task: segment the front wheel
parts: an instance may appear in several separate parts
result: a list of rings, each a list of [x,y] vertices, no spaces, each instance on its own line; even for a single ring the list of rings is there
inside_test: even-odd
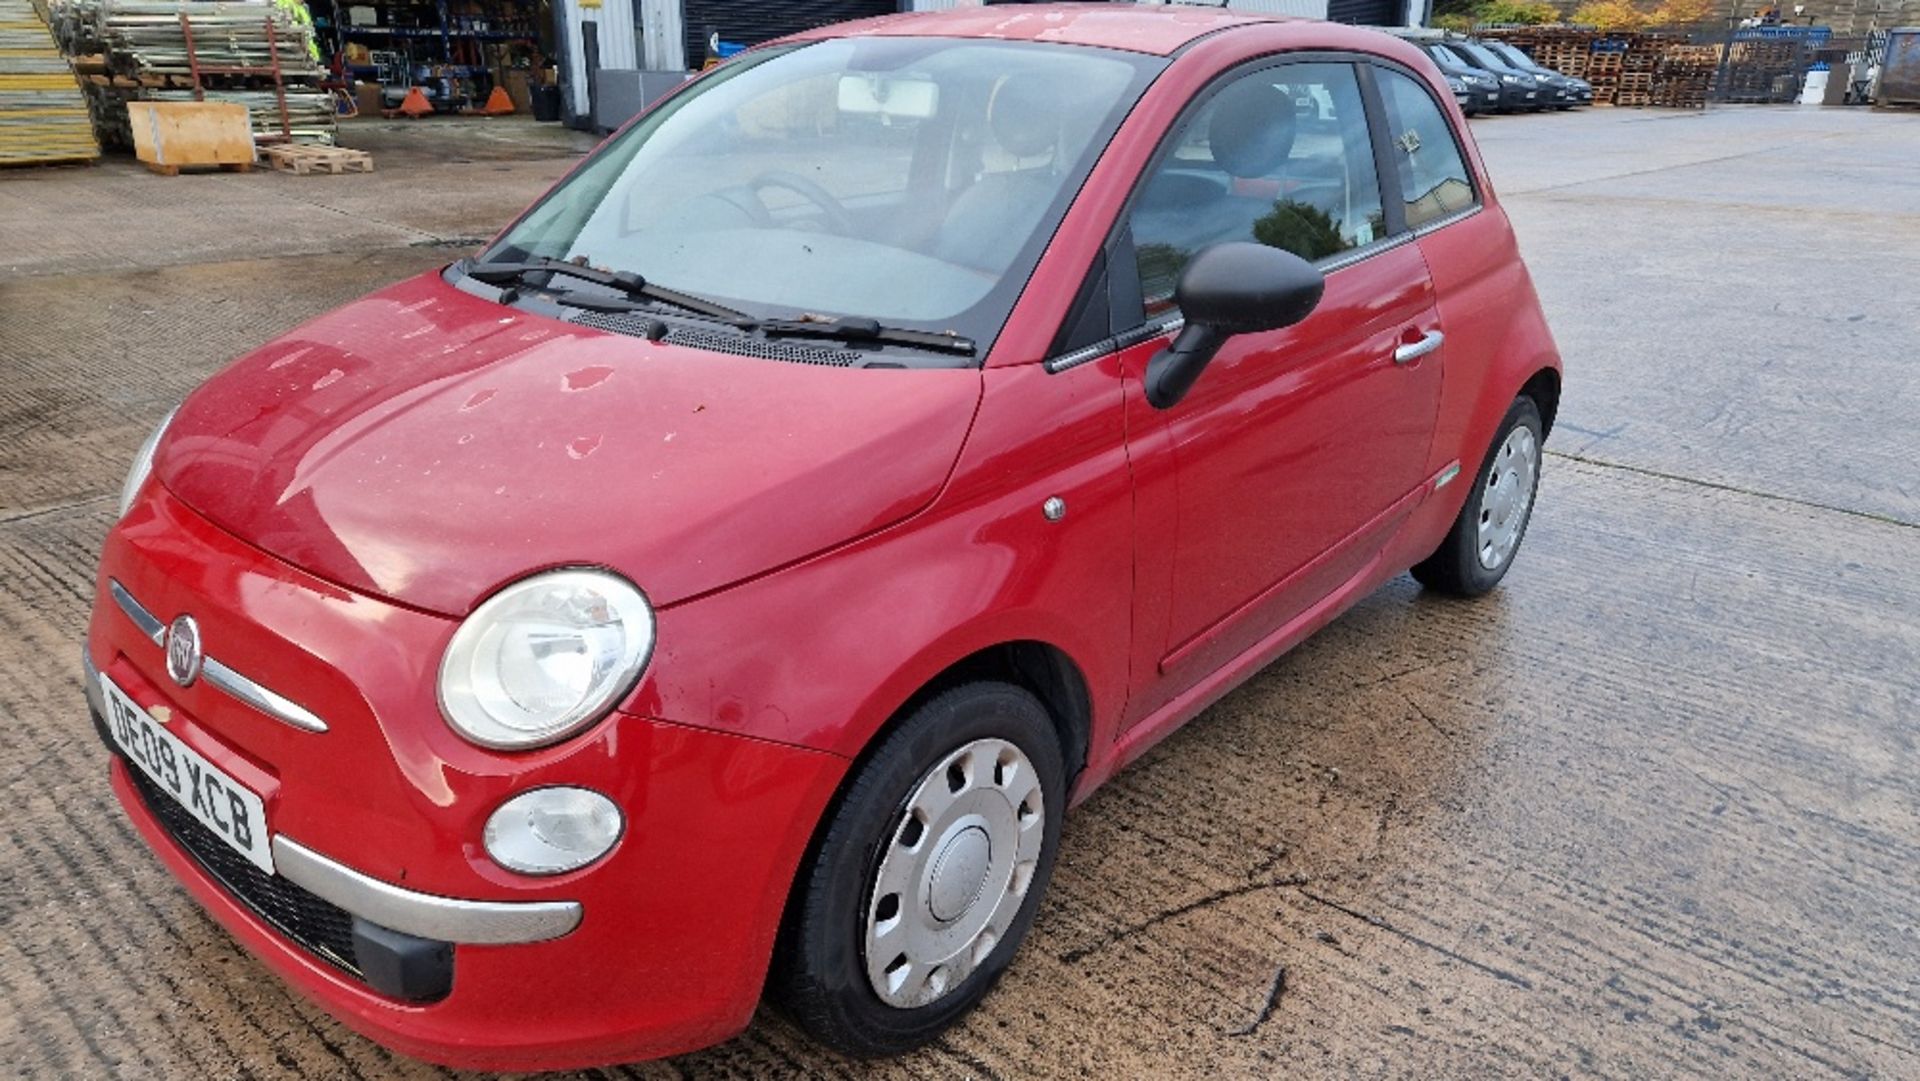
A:
[[[796,883],[773,976],[774,995],[799,1024],[821,1042],[850,1055],[901,1054],[933,1039],[985,997],[1028,931],[1054,862],[1066,795],[1063,756],[1048,712],[1031,693],[1009,684],[977,681],[945,691],[914,710],[859,767],[832,811]]]
[[[1533,507],[1542,463],[1543,423],[1534,399],[1523,394],[1512,403],[1476,476],[1475,484],[1446,538],[1431,556],[1412,568],[1413,577],[1429,589],[1461,596],[1476,596],[1491,590],[1507,572],[1524,536]]]

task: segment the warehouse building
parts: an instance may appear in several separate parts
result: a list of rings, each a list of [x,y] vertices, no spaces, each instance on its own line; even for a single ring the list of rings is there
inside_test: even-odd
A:
[[[939,9],[980,0],[310,0],[320,38],[335,53],[334,69],[361,85],[362,106],[392,106],[415,85],[443,109],[467,108],[484,100],[496,84],[506,86],[517,108],[543,112],[534,101],[546,86],[559,118],[581,128],[607,129],[615,126],[692,71],[743,48],[822,25],[910,10]],[[1424,21],[1429,0],[1230,0],[1231,8],[1371,25],[1417,25]]]

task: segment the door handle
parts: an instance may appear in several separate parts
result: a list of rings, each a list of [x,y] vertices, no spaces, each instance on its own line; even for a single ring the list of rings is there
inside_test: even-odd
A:
[[[1408,364],[1436,350],[1443,344],[1444,334],[1438,330],[1426,332],[1419,341],[1401,345],[1394,351],[1393,359],[1396,364]]]

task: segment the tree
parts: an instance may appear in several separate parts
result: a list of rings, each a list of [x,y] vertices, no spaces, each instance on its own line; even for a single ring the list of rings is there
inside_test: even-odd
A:
[[[1656,26],[1681,26],[1718,21],[1721,11],[1721,7],[1710,0],[1665,0],[1649,16],[1650,24]]]
[[[1476,8],[1475,15],[1480,23],[1500,25],[1504,24],[1535,25],[1557,21],[1559,17],[1559,10],[1555,5],[1538,0],[1484,0]]]
[[[1273,210],[1253,223],[1253,236],[1259,243],[1289,251],[1309,261],[1317,260],[1351,247],[1329,213],[1311,205],[1291,200],[1275,201]]]
[[[1570,21],[1608,31],[1627,31],[1643,29],[1648,24],[1648,16],[1627,0],[1590,0],[1574,11]]]

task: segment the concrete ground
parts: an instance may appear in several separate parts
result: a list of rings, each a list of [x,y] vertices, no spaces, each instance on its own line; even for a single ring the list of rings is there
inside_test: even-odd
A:
[[[1689,114],[1620,109],[1474,122],[1566,356],[1569,377],[1531,535],[1498,593],[1473,604],[1433,600],[1400,578],[1174,736],[1074,813],[1050,894],[1023,954],[983,1008],[931,1050],[866,1066],[825,1055],[771,1013],[723,1048],[632,1071],[641,1076],[1513,1076],[1920,1077],[1920,425],[1910,412],[1920,397],[1920,115],[1750,107]],[[28,1075],[423,1077],[438,1071],[388,1055],[295,997],[202,915],[129,831],[106,791],[103,753],[83,716],[75,662],[98,550],[129,455],[160,414],[227,358],[348,297],[443,261],[540,191],[581,148],[567,133],[504,120],[466,128],[369,124],[347,138],[377,152],[372,177],[150,176],[124,164],[0,176],[0,620],[0,793],[0,1061]]]

